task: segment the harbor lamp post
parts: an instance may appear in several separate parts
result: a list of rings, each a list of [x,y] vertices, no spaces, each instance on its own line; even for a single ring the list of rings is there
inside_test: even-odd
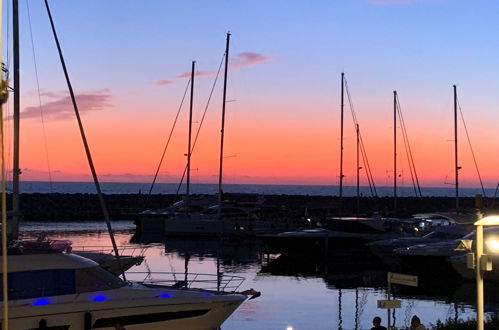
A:
[[[488,216],[474,223],[476,227],[476,251],[474,261],[476,274],[477,308],[477,330],[484,330],[484,283],[483,279],[485,271],[492,271],[492,263],[490,257],[483,252],[484,243],[483,230],[484,226],[499,226],[499,216]],[[499,241],[495,240],[491,240],[490,242],[486,242],[491,251],[499,252]]]

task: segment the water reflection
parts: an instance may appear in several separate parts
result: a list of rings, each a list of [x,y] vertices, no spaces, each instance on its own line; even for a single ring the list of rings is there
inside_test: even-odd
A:
[[[252,288],[262,292],[262,297],[245,302],[222,326],[223,330],[240,329],[244,330],[285,329],[290,325],[295,329],[371,329],[371,319],[378,314],[386,325],[387,311],[376,308],[377,299],[386,299],[386,272],[390,269],[362,250],[337,250],[328,255],[266,254],[264,245],[257,241],[201,240],[146,238],[141,241],[134,237],[133,225],[128,222],[114,224],[117,229],[116,240],[120,246],[131,244],[141,248],[147,247],[145,263],[131,269],[131,271],[150,271],[206,273],[211,274],[223,273],[242,276],[247,279],[240,290]],[[439,280],[430,276],[422,276],[418,288],[394,286],[393,291],[396,298],[402,300],[402,308],[392,311],[390,316],[398,328],[405,328],[409,323],[412,315],[417,314],[427,326],[439,320],[474,317],[475,288],[473,283],[457,281],[446,278]],[[24,235],[35,237],[40,231],[48,228],[51,238],[72,240],[74,246],[111,246],[104,225],[97,224],[61,223],[56,225],[30,224]],[[487,312],[496,310],[499,299],[499,287],[488,282],[486,286]]]

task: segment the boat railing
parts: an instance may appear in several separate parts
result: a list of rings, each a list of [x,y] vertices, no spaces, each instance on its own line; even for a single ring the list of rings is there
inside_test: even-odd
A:
[[[119,246],[118,251],[120,255],[137,256],[144,256],[149,246],[126,245],[124,246]],[[71,251],[76,252],[78,251],[83,252],[90,252],[103,253],[114,254],[114,250],[112,246],[73,246]]]
[[[245,280],[245,278],[241,276],[221,274],[219,275],[214,274],[194,273],[157,272],[127,272],[127,278],[147,286],[166,286],[177,289],[198,289],[221,292],[236,292]]]

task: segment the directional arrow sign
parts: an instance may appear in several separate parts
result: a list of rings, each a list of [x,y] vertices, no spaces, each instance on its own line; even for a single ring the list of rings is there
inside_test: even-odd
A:
[[[404,274],[388,272],[387,274],[388,278],[387,278],[389,283],[393,283],[403,285],[417,287],[418,285],[418,278],[417,276]]]

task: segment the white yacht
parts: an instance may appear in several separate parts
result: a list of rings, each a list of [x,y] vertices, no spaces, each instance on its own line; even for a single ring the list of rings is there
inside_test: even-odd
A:
[[[136,265],[140,265],[144,259],[144,248],[130,247],[125,246],[120,247],[120,253],[119,262],[114,254],[112,247],[79,247],[75,249],[72,246],[72,241],[68,240],[51,240],[44,235],[35,240],[26,240],[16,241],[16,248],[24,254],[41,254],[59,252],[72,253],[97,262],[102,268],[118,276],[132,267]],[[137,250],[139,253],[135,253]]]
[[[94,329],[113,330],[120,326],[130,330],[180,329],[201,330],[213,330],[219,327],[247,297],[236,293],[222,293],[215,291],[179,288],[142,282],[126,282],[101,268],[96,262],[70,253],[47,253],[45,254],[24,254],[8,256],[9,323],[12,329],[34,329],[83,330]]]

